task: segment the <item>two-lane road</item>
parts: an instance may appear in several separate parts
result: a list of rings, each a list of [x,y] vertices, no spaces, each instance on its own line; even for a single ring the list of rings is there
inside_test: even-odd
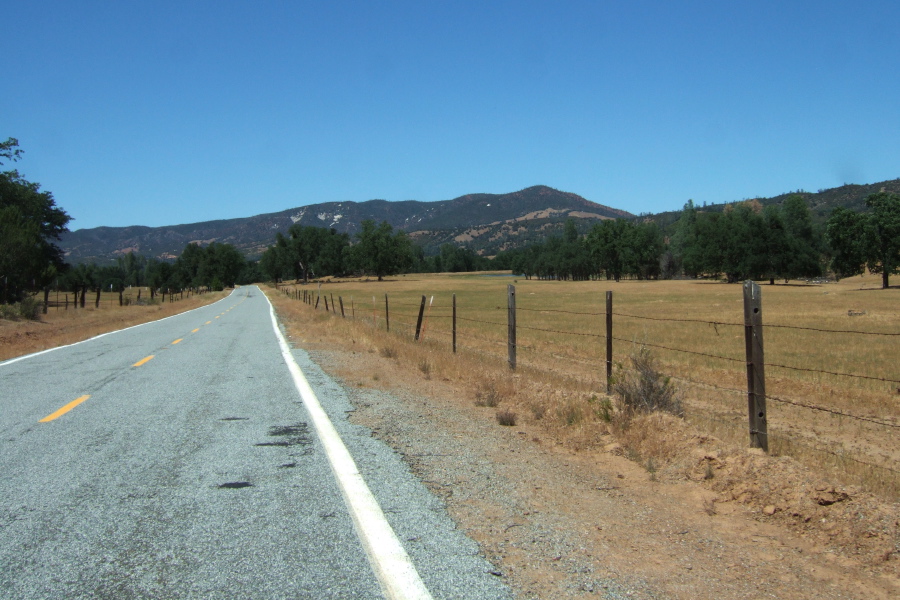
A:
[[[281,352],[267,300],[257,288],[248,286],[213,305],[58,350],[0,364],[0,598],[379,598],[386,586],[378,562],[383,540],[363,544],[336,479],[320,435]],[[392,452],[341,420],[347,408],[339,388],[306,359],[302,351],[284,351],[307,371],[318,399],[355,456],[362,478],[378,478],[372,489],[409,489],[410,505],[396,506],[397,497],[380,499],[391,503],[390,520],[416,566],[410,568],[434,597],[494,598],[508,595],[469,541],[456,533],[435,499],[422,491]]]

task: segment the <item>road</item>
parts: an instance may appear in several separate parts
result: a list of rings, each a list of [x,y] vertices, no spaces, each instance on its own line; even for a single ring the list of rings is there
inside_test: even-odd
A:
[[[441,504],[410,473],[396,454],[345,418],[352,408],[340,386],[330,379],[300,349],[281,348],[267,299],[256,287],[245,287],[213,305],[53,351],[0,365],[0,598],[429,598],[511,598],[490,565],[477,555],[477,546],[456,530]],[[329,420],[350,469],[350,481],[340,480],[341,459],[335,459],[320,419]],[[322,410],[301,395],[291,369],[302,372]],[[369,492],[373,505],[354,508],[351,499]],[[362,531],[377,521],[373,513],[386,516],[385,528]]]

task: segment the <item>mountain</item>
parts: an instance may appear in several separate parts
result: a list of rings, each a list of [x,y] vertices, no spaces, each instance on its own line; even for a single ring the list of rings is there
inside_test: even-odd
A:
[[[589,201],[578,195],[539,185],[509,194],[470,194],[450,200],[432,202],[371,200],[364,202],[330,202],[311,205],[251,217],[158,227],[102,227],[78,230],[64,234],[59,244],[70,263],[92,262],[107,263],[130,251],[148,256],[166,259],[177,257],[188,243],[195,242],[203,245],[215,242],[232,244],[250,257],[257,257],[273,243],[277,232],[286,233],[292,224],[329,227],[352,235],[359,231],[362,220],[387,221],[395,228],[405,231],[429,253],[436,252],[440,245],[449,242],[467,246],[485,255],[491,255],[502,249],[518,247],[560,229],[567,218],[576,219],[583,231],[598,220],[614,218],[633,218],[633,214]]]

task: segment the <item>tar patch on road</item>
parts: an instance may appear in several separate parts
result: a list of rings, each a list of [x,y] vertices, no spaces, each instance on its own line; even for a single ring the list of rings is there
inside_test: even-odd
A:
[[[244,417],[225,417],[218,420],[225,421],[232,421],[247,420],[250,418]]]
[[[219,485],[218,488],[221,489],[236,489],[248,487],[254,487],[251,483],[244,481],[240,481],[236,482],[227,482]]]
[[[272,441],[256,443],[255,446],[284,447],[290,447],[299,446],[303,449],[302,454],[312,454],[312,441],[307,423],[301,422],[294,425],[280,426],[271,426],[268,433],[269,437],[280,438]]]

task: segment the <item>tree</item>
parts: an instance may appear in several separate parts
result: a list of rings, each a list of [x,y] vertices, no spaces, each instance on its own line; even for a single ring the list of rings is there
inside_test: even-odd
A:
[[[347,249],[349,263],[355,268],[369,274],[377,276],[378,280],[382,282],[384,276],[400,273],[411,266],[413,257],[412,245],[407,235],[401,231],[394,234],[392,226],[385,221],[376,226],[375,222],[371,220],[365,220],[361,223],[362,229],[357,235],[357,243]]]
[[[778,274],[787,280],[802,277],[819,277],[822,273],[822,264],[820,259],[822,254],[822,242],[821,233],[814,228],[808,206],[801,196],[793,195],[785,199],[781,208],[785,231],[787,235],[788,255],[783,272]]]
[[[868,216],[864,235],[865,255],[868,268],[874,273],[880,273],[882,277],[882,288],[886,290],[889,286],[889,274],[900,274],[900,195],[883,192],[870,195],[866,200],[866,206],[872,209]]]
[[[838,279],[863,273],[865,269],[866,255],[863,237],[867,219],[865,215],[843,207],[839,207],[833,210],[826,226],[827,241],[832,253],[831,268]]]
[[[0,289],[0,302],[7,303],[20,300],[27,291],[40,289],[59,273],[64,272],[66,268],[61,249],[55,243],[66,230],[70,217],[65,211],[57,207],[51,193],[40,191],[40,185],[26,180],[15,170],[0,173],[0,275],[3,279]],[[22,152],[14,138],[10,138],[0,144],[0,158],[16,161]]]

